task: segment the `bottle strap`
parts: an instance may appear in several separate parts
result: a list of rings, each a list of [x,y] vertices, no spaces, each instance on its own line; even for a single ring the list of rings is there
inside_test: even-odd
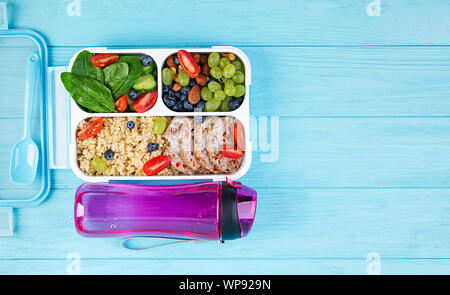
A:
[[[126,250],[133,251],[142,251],[160,248],[168,246],[180,244],[193,243],[204,242],[204,240],[194,239],[173,238],[169,237],[146,236],[145,236],[134,236],[136,237],[131,237],[123,239],[121,243],[121,247]],[[169,240],[170,242],[142,248],[134,248],[128,245],[128,242],[134,239],[142,239],[140,238],[152,239]]]

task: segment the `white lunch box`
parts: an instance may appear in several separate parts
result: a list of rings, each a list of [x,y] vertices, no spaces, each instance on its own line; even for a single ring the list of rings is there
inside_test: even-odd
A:
[[[162,100],[162,86],[161,73],[165,60],[171,55],[176,53],[179,49],[111,49],[104,47],[87,48],[83,49],[93,53],[113,53],[121,55],[128,55],[141,57],[147,55],[151,56],[156,63],[158,72],[157,86],[158,92],[158,98],[156,103],[151,109],[144,113],[89,113],[85,111],[72,99],[70,99],[70,139],[68,156],[71,168],[78,177],[88,182],[106,182],[112,180],[190,180],[197,179],[202,180],[211,179],[219,181],[224,180],[228,177],[232,179],[237,179],[244,175],[250,167],[252,155],[252,148],[250,140],[249,111],[249,87],[251,83],[251,67],[248,57],[240,50],[234,47],[220,46],[221,47],[204,48],[184,49],[190,52],[202,53],[221,52],[233,53],[240,58],[245,67],[245,86],[246,90],[243,102],[236,110],[227,112],[177,112],[173,111],[166,106]],[[175,117],[180,116],[189,117],[202,116],[206,117],[213,116],[233,116],[243,124],[245,136],[245,153],[243,161],[240,167],[236,172],[228,174],[197,174],[193,175],[155,176],[90,176],[85,174],[80,170],[77,159],[76,133],[79,122],[90,117],[132,117],[135,116],[171,116]],[[69,65],[68,71],[70,71],[77,56],[81,50],[73,56]],[[58,74],[54,79],[58,79]]]

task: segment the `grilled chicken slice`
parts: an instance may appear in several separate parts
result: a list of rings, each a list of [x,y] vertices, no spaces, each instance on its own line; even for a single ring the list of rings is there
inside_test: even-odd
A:
[[[181,156],[181,150],[179,138],[180,138],[180,130],[184,122],[189,121],[188,117],[174,117],[167,128],[163,136],[167,141],[168,145],[163,153],[171,159],[171,165],[180,172],[187,175],[191,175],[195,172],[185,164]]]
[[[208,126],[210,125],[213,118],[207,117],[203,122],[199,122],[194,119],[194,154],[198,162],[203,169],[208,172],[216,173],[218,172],[214,165],[210,160],[207,151],[207,142]],[[199,118],[201,117],[196,117]]]
[[[202,168],[194,154],[194,119],[192,118],[187,119],[189,120],[185,120],[180,129],[178,135],[180,147],[180,156],[183,160],[186,165],[195,172],[200,173],[204,173],[208,171]]]
[[[231,173],[237,171],[240,167],[242,163],[243,158],[236,159],[224,157],[221,151],[224,144],[227,145],[234,145],[234,138],[233,134],[234,124],[238,122],[238,120],[232,117],[225,117],[221,118],[213,118],[216,119],[208,128],[207,141],[207,150],[211,163],[213,163],[217,170],[226,173]]]

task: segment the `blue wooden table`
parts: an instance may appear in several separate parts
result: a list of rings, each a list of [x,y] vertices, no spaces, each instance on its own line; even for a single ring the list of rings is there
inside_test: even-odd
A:
[[[70,170],[51,170],[51,194],[41,206],[16,210],[16,232],[13,237],[0,237],[0,274],[58,273],[107,274],[383,274],[450,274],[450,260],[450,4],[448,0],[424,1],[408,0],[194,1],[45,0],[10,0],[10,27],[34,29],[44,35],[49,46],[49,65],[54,66],[67,65],[73,54],[85,46],[179,47],[226,45],[237,46],[247,54],[252,64],[251,106],[254,158],[251,168],[242,181],[258,191],[258,208],[254,226],[249,237],[223,244],[212,242],[164,247],[150,251],[132,252],[121,249],[119,239],[85,239],[75,233],[73,222],[73,201],[75,189],[82,183]]]

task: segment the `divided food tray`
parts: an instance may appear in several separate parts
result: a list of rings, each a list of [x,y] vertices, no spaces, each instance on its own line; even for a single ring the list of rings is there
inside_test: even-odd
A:
[[[121,55],[128,55],[140,57],[148,55],[152,57],[156,64],[158,73],[157,85],[158,97],[155,105],[149,111],[142,113],[90,113],[83,110],[72,98],[70,101],[70,130],[69,157],[70,167],[79,178],[89,182],[106,182],[112,180],[184,180],[203,179],[224,180],[228,177],[232,179],[237,179],[244,175],[250,167],[252,155],[252,148],[250,140],[249,111],[249,87],[251,83],[251,68],[250,63],[246,55],[240,50],[234,47],[222,46],[221,47],[185,49],[189,52],[196,53],[210,53],[214,52],[223,53],[232,53],[239,57],[245,68],[245,95],[242,104],[235,110],[227,112],[177,112],[170,109],[165,105],[162,99],[162,86],[161,71],[168,56],[178,53],[178,49],[109,49],[105,47],[85,48],[92,53],[113,53]],[[77,141],[76,136],[78,128],[78,124],[83,120],[94,117],[110,118],[111,117],[141,117],[144,116],[166,116],[175,118],[178,117],[219,117],[230,116],[235,118],[241,122],[243,126],[245,137],[245,153],[242,164],[238,170],[232,173],[226,174],[212,174],[177,175],[165,176],[160,175],[150,176],[90,176],[85,174],[79,167],[77,156]],[[81,50],[73,56],[69,65],[69,71],[70,71],[77,56]]]

